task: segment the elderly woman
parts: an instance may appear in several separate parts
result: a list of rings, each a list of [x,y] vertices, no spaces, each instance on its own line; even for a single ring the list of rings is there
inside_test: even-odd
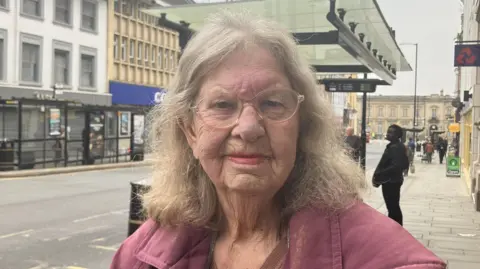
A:
[[[221,13],[210,18],[203,29],[192,38],[182,55],[176,77],[166,96],[164,103],[152,113],[153,143],[156,160],[151,191],[144,197],[149,219],[137,231],[124,242],[114,257],[111,269],[176,269],[247,268],[336,269],[445,268],[445,264],[424,247],[403,228],[362,202],[359,193],[364,178],[360,169],[344,152],[341,140],[333,124],[331,108],[319,90],[314,75],[306,61],[298,55],[295,42],[287,31],[272,22],[244,14]]]

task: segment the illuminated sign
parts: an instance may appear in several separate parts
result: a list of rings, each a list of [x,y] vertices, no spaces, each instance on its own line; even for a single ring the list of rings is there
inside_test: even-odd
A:
[[[469,44],[465,45],[461,44],[463,45],[455,45],[454,66],[469,66],[476,67],[480,66],[480,44]]]

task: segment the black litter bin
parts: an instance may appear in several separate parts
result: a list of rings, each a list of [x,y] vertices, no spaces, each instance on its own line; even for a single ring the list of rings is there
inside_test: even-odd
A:
[[[14,148],[13,142],[2,141],[0,145],[0,171],[13,171],[14,169],[14,155],[13,146]]]
[[[131,161],[143,161],[144,159],[144,152],[143,147],[137,147],[139,148],[135,148],[130,152],[131,156],[130,155]]]
[[[135,182],[131,182],[130,209],[129,213],[128,234],[129,237],[132,234],[142,225],[146,218],[146,215],[143,207],[142,202],[141,196],[150,189],[150,184],[145,180]]]
[[[33,151],[23,151],[19,154],[21,154],[21,165],[19,162],[18,168],[19,170],[23,170],[32,169],[35,167],[35,163],[36,159],[35,158],[35,152]]]

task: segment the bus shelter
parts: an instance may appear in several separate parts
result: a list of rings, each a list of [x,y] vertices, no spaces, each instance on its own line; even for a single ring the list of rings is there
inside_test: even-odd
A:
[[[73,101],[54,99],[0,99],[0,170],[4,171],[84,165],[103,163],[114,163],[126,161],[143,159],[144,149],[144,142],[145,108],[130,106],[95,106],[78,103]]]

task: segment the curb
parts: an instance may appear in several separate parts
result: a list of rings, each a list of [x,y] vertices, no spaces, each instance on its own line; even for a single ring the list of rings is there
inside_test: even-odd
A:
[[[35,169],[26,171],[22,171],[0,172],[0,179],[16,178],[27,177],[32,177],[48,175],[63,174],[78,172],[109,170],[122,168],[141,167],[152,165],[153,161],[151,160],[143,160],[145,161],[136,162],[128,161],[130,162],[120,163],[107,164],[89,165],[69,167],[54,168],[40,169]]]

